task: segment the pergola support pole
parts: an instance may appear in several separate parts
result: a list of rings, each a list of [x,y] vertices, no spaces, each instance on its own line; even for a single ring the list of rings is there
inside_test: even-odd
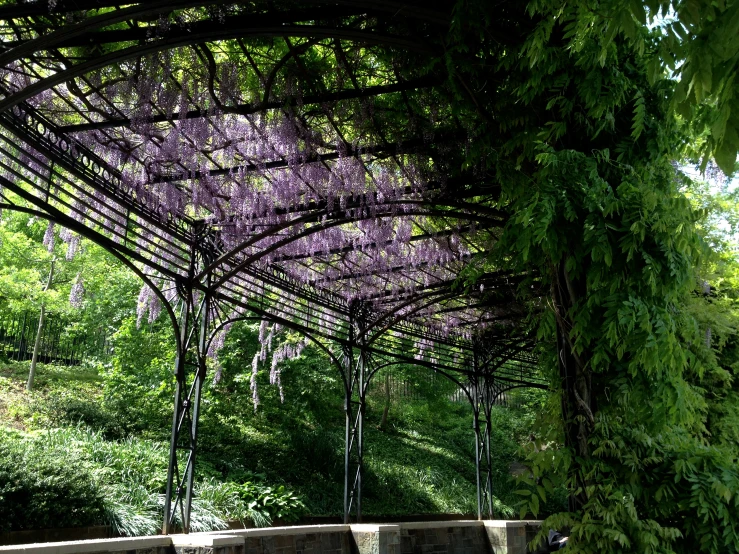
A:
[[[481,367],[479,352],[474,351],[473,356],[473,370],[470,376],[470,399],[473,410],[473,427],[475,442],[476,496],[477,504],[477,516],[479,521],[485,518],[492,519],[494,515],[493,502],[492,469],[491,436],[492,420],[492,406],[495,399],[495,385],[493,376],[486,373],[485,368]]]
[[[180,332],[177,356],[175,362],[175,387],[174,410],[170,447],[170,452],[165,499],[163,533],[170,534],[176,530],[178,510],[180,515],[180,521],[186,533],[189,514],[189,488],[194,450],[192,435],[195,425],[192,408],[193,393],[197,387],[195,380],[189,387],[188,374],[192,363],[188,358],[192,345],[192,328],[195,315],[192,303],[192,289],[187,289],[184,294],[183,305],[180,318]],[[181,459],[185,455],[184,468]]]
[[[163,535],[175,532],[180,524],[182,532],[189,533],[194,483],[198,428],[201,394],[206,372],[206,355],[205,348],[209,323],[209,300],[206,296],[201,300],[199,308],[194,305],[192,290],[186,292],[180,324],[180,334],[179,351],[175,362],[176,380],[173,423],[170,447],[170,454],[164,508]],[[192,382],[188,383],[188,373],[192,373]]]
[[[362,489],[363,467],[364,441],[363,431],[364,427],[364,419],[366,408],[366,388],[368,384],[367,373],[369,369],[369,365],[368,354],[365,348],[366,328],[366,322],[363,317],[358,319],[359,337],[360,335],[359,343],[360,349],[358,363],[358,393],[359,399],[357,425],[357,465],[356,492],[357,522],[362,523]]]
[[[351,453],[353,433],[352,428],[352,394],[350,377],[353,364],[353,347],[350,345],[344,348],[344,365],[343,370],[347,379],[345,386],[344,411],[345,409],[345,438],[344,481],[344,523],[348,524],[350,519],[351,501],[353,490],[350,474],[351,460]]]
[[[206,373],[206,350],[212,305],[212,298],[209,292],[197,293],[194,277],[207,254],[202,251],[203,240],[201,236],[192,242],[188,280],[178,282],[178,293],[182,303],[179,325],[178,353],[175,363],[176,385],[175,389],[174,412],[164,510],[163,534],[174,533],[180,525],[182,533],[189,533],[193,494],[199,418],[202,389]]]
[[[180,419],[183,413],[183,394],[186,389],[185,374],[185,365],[187,333],[190,311],[185,304],[180,322],[180,334],[177,346],[178,350],[175,360],[175,375],[176,379],[175,386],[173,418],[170,446],[166,489],[164,503],[164,518],[162,530],[162,534],[169,534],[174,531],[174,514],[172,508],[173,489],[178,486],[178,474],[177,446],[180,429]],[[176,495],[179,496],[179,490]]]
[[[206,373],[206,344],[208,335],[209,317],[209,299],[206,295],[203,301],[200,320],[197,354],[198,362],[193,387],[192,410],[192,417],[190,434],[191,452],[187,467],[187,479],[185,509],[185,516],[183,522],[183,531],[189,534],[194,483],[194,471],[197,452],[197,442],[201,397],[202,389]]]
[[[367,385],[370,362],[368,353],[364,345],[367,330],[365,316],[360,303],[354,303],[350,309],[349,341],[344,347],[344,360],[345,392],[345,413],[346,419],[345,442],[344,512],[344,522],[349,524],[353,511],[357,522],[362,521],[362,484],[364,440],[363,435]],[[358,350],[357,357],[354,351]]]
[[[491,417],[492,405],[494,401],[493,390],[493,376],[486,376],[482,378],[484,383],[483,390],[483,404],[482,409],[485,417],[483,434],[484,450],[484,456],[486,471],[483,493],[483,512],[487,511],[486,515],[488,519],[493,519],[494,514],[493,501],[492,470],[491,443],[491,434],[492,422]]]
[[[472,387],[473,399],[472,403],[473,413],[473,427],[475,442],[476,495],[477,505],[477,519],[482,521],[482,495],[481,478],[480,455],[480,448],[481,438],[479,416],[479,405],[477,401],[477,383],[473,382]]]

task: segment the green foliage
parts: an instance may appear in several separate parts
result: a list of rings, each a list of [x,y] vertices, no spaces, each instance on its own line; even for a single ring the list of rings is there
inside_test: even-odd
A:
[[[39,442],[20,434],[0,429],[0,530],[6,531],[25,529],[73,527],[96,524],[104,520],[105,513],[103,492],[95,484],[90,473],[76,464],[70,464],[56,452],[36,449]]]
[[[704,270],[708,241],[706,214],[683,193],[699,189],[675,167],[697,157],[713,157],[726,174],[732,173],[739,147],[738,122],[726,116],[735,113],[738,3],[682,2],[539,2],[499,5],[470,0],[458,3],[448,51],[449,84],[458,91],[456,110],[474,140],[459,164],[485,174],[502,189],[496,206],[511,215],[493,256],[479,260],[466,274],[471,287],[479,273],[505,268],[530,277],[520,286],[521,299],[530,301],[532,321],[538,328],[540,358],[555,391],[539,423],[536,442],[527,447],[531,476],[523,475],[523,513],[537,514],[558,488],[564,486],[575,501],[573,510],[548,517],[543,528],[573,528],[568,550],[575,552],[735,552],[739,541],[736,531],[736,446],[729,422],[736,423],[735,361],[736,313],[729,289],[701,296],[701,280],[715,281]],[[500,20],[516,22],[517,37],[490,32]],[[721,264],[736,267],[736,257],[725,250]],[[713,210],[726,199],[714,198],[702,206]],[[659,12],[662,27],[646,26]]]
[[[26,434],[16,431],[0,430],[0,492],[4,530],[49,528],[109,524],[120,534],[130,536],[156,533],[161,525],[164,489],[169,448],[166,443],[130,438],[123,441],[108,441],[94,431],[83,428],[63,428]],[[197,482],[191,521],[193,532],[227,528],[227,520],[238,519],[258,525],[269,525],[274,518],[292,522],[305,512],[305,507],[299,497],[282,485],[274,487],[265,484],[257,476],[244,482],[220,481],[211,476]]]
[[[616,45],[623,43],[640,56],[645,56],[644,73],[652,84],[667,79],[674,80],[676,87],[670,103],[671,113],[677,113],[691,124],[693,135],[703,137],[697,144],[696,152],[703,157],[703,168],[712,156],[727,176],[735,171],[739,141],[739,84],[736,78],[736,69],[739,58],[739,3],[734,1],[714,2],[707,0],[652,1],[642,2],[615,0],[599,3],[596,9],[592,9],[587,1],[529,1],[527,11],[541,21],[532,33],[525,51],[525,62],[540,69],[551,57],[551,36],[562,30],[562,48],[573,54],[573,62],[581,64],[585,62],[591,77],[584,85],[594,84],[594,73],[612,63]],[[642,92],[634,94],[632,138],[638,139],[647,120]],[[594,96],[596,102],[606,107],[605,98]]]

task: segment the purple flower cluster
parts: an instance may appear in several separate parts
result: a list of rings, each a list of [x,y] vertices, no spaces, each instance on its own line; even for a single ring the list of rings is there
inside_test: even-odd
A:
[[[76,309],[81,309],[83,305],[83,300],[85,292],[83,281],[81,274],[78,274],[72,287],[70,291],[69,301],[71,306]]]
[[[61,101],[89,114],[92,119],[129,117],[130,125],[74,133],[70,154],[87,146],[122,175],[121,191],[157,212],[164,220],[185,215],[204,219],[219,230],[224,249],[257,270],[278,269],[287,279],[341,296],[345,301],[364,300],[382,312],[419,323],[439,333],[468,335],[477,312],[434,302],[431,294],[453,282],[477,250],[493,243],[495,234],[477,230],[473,218],[465,219],[465,209],[443,219],[429,215],[425,203],[439,192],[444,180],[427,158],[404,149],[401,143],[385,147],[370,123],[377,109],[372,101],[314,107],[306,117],[299,83],[281,71],[271,93],[289,96],[294,109],[245,114],[234,107],[261,101],[267,83],[248,91],[244,71],[253,71],[243,59],[218,62],[215,77],[191,48],[183,48],[141,58],[134,79],[126,65],[88,74],[74,83],[88,94],[84,102],[63,84],[34,96],[29,103],[48,114],[56,114]],[[114,242],[133,244],[139,254],[159,266],[181,271],[188,251],[158,242],[157,231],[142,219],[129,220],[125,210],[114,201],[82,186],[71,204],[70,215],[110,237]],[[282,345],[273,351],[272,342],[278,330],[260,326],[260,350],[253,359],[252,390],[257,406],[256,372],[272,351],[271,381],[280,386],[279,363],[292,356]],[[160,297],[144,285],[137,303],[137,324],[155,321],[162,309]],[[29,181],[48,174],[44,156],[29,150],[19,171]],[[20,66],[5,68],[3,77],[10,91],[26,88],[38,78]],[[60,233],[70,258],[79,248],[79,237],[64,230]],[[285,302],[282,316],[295,320],[306,316],[297,302]],[[236,275],[227,284],[249,296],[260,294]],[[54,248],[54,225],[49,223],[43,242],[50,251]],[[214,339],[209,355],[215,360],[226,333]],[[428,108],[431,127],[440,119],[432,104]],[[430,345],[420,345],[418,356],[429,356]],[[332,313],[326,313],[322,324],[334,325]],[[167,31],[168,21],[160,21],[156,33]],[[422,304],[415,299],[426,296],[430,299]]]

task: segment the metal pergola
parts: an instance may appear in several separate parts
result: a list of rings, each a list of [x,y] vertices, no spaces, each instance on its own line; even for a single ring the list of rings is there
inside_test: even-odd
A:
[[[134,271],[146,284],[142,296],[152,317],[166,311],[177,337],[176,388],[163,532],[173,532],[177,518],[188,532],[197,442],[198,413],[208,354],[230,325],[238,320],[262,320],[300,333],[329,357],[343,378],[346,420],[344,518],[361,520],[363,425],[367,387],[375,372],[394,364],[416,364],[444,375],[464,389],[473,406],[478,484],[478,517],[493,517],[489,411],[498,396],[515,387],[547,387],[537,372],[527,317],[532,307],[517,299],[522,281],[536,289],[529,277],[499,270],[477,274],[474,287],[458,286],[471,261],[486,256],[508,218],[497,206],[498,188],[494,176],[459,167],[470,136],[456,121],[438,59],[451,21],[453,1],[152,1],[60,0],[0,4],[0,129],[0,207],[40,216],[99,244]]]

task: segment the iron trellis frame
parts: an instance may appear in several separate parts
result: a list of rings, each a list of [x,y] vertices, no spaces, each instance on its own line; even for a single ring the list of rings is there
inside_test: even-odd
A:
[[[193,242],[188,280],[177,282],[177,293],[180,306],[178,337],[175,364],[175,387],[173,419],[164,509],[165,515],[162,532],[167,535],[176,529],[178,509],[183,532],[188,533],[193,494],[195,460],[197,452],[198,425],[202,390],[207,371],[206,358],[210,333],[217,310],[216,302],[206,287],[203,293],[195,287],[195,276],[200,268],[212,259],[213,249],[209,248],[213,239],[205,225],[199,224]]]
[[[345,440],[344,522],[349,523],[353,513],[357,522],[362,522],[362,488],[364,453],[364,421],[366,409],[366,398],[371,380],[380,368],[372,353],[367,347],[368,334],[371,321],[374,315],[370,306],[360,301],[351,302],[349,316],[349,342],[342,346],[342,364],[344,387],[344,404],[346,425]]]
[[[0,190],[3,206],[46,218],[96,242],[132,269],[155,295],[172,322],[178,351],[174,370],[176,388],[163,531],[189,530],[201,392],[206,374],[208,345],[225,321],[255,316],[301,332],[331,356],[344,378],[346,429],[344,513],[361,520],[364,412],[370,378],[387,362],[417,364],[463,383],[473,405],[478,481],[478,515],[492,515],[490,408],[497,395],[514,386],[546,387],[528,353],[532,346],[520,324],[526,309],[514,297],[523,276],[496,271],[479,279],[487,292],[453,290],[460,271],[473,255],[450,245],[453,237],[470,244],[492,241],[507,215],[478,199],[493,198],[499,188],[491,181],[469,174],[430,178],[385,197],[376,188],[281,206],[270,217],[255,212],[240,220],[198,220],[186,208],[175,214],[165,211],[155,186],[169,182],[181,194],[191,194],[188,182],[265,170],[294,170],[294,165],[326,167],[350,157],[368,170],[391,159],[398,174],[406,172],[405,156],[440,159],[466,135],[458,129],[429,140],[423,129],[408,136],[381,123],[368,107],[392,97],[412,121],[418,120],[411,97],[440,91],[441,75],[399,75],[396,69],[382,74],[383,82],[361,76],[361,59],[352,56],[352,43],[382,54],[395,51],[405,65],[435,54],[451,16],[449,1],[399,1],[367,2],[359,0],[287,2],[279,10],[270,2],[180,1],[131,3],[59,0],[51,13],[44,2],[0,6],[0,67],[6,68],[0,83]],[[145,185],[131,184],[111,145],[137,141],[139,125],[176,126],[176,122],[270,113],[312,118],[338,135],[337,146],[325,145],[296,162],[280,154],[267,161],[244,160],[239,166],[218,162],[205,151],[199,152],[211,164],[202,170],[179,166],[147,176]],[[109,67],[115,79],[136,77],[137,66],[161,52],[188,50],[211,89],[212,106],[206,107],[183,95],[183,109],[171,113],[156,104],[145,117],[120,107],[94,72]],[[283,248],[333,228],[381,220],[408,221],[414,230],[409,246],[443,249],[443,257],[421,263],[390,252],[393,240],[350,243],[323,251],[283,252]],[[258,101],[226,105],[212,91],[219,78],[213,44],[230,44],[263,80],[263,95]],[[369,111],[374,143],[353,145],[343,135],[335,116],[335,106]],[[320,56],[333,56],[345,86],[330,88],[307,77],[304,52],[320,48]],[[292,63],[294,75],[302,76],[306,92],[300,97],[275,83]],[[275,57],[255,62],[249,45],[260,40],[276,40]],[[440,315],[457,315],[459,327],[449,332],[438,325]],[[248,238],[229,239],[231,225],[252,225]],[[142,169],[147,165],[133,147],[124,164]],[[481,325],[499,330],[479,342],[470,329]],[[314,273],[308,280],[295,277],[300,263]],[[415,344],[431,352],[424,358],[409,354]],[[353,264],[362,259],[377,262],[356,271]],[[342,359],[334,358],[327,344],[338,344]],[[434,219],[444,228],[424,229],[425,221]],[[174,18],[174,24],[155,26],[156,19]]]
[[[523,366],[536,362],[525,352],[532,347],[530,339],[524,336],[504,342],[480,335],[474,341],[471,359],[467,360],[471,367],[464,389],[472,407],[473,417],[472,425],[474,434],[477,496],[477,516],[480,521],[485,518],[493,519],[495,515],[493,480],[493,448],[491,436],[493,407],[506,392],[519,387],[539,388],[546,389],[545,385],[535,379],[527,379],[523,373]],[[517,364],[521,374],[517,379],[503,368]]]

